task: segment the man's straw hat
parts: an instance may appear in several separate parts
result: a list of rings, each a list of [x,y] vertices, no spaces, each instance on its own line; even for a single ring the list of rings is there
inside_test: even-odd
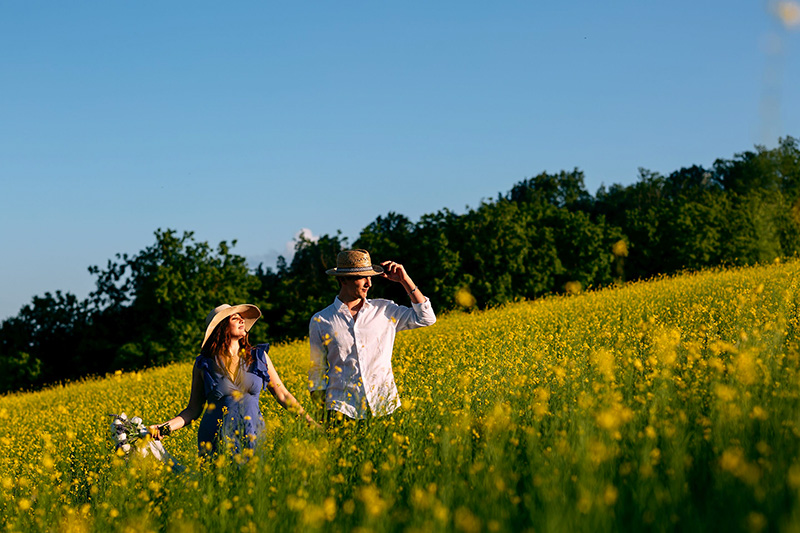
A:
[[[373,276],[382,274],[384,270],[382,266],[372,264],[370,256],[366,250],[361,249],[349,250],[340,252],[337,257],[337,267],[326,271],[327,274],[339,277],[346,276],[354,276],[358,277],[367,276]]]
[[[238,313],[245,321],[245,330],[248,332],[254,324],[261,316],[261,312],[255,305],[247,304],[234,305],[222,304],[214,309],[207,317],[205,322],[206,326],[205,335],[201,347],[202,348],[218,324],[231,315]]]

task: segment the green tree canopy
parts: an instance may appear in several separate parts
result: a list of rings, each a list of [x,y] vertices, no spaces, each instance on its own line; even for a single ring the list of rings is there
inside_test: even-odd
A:
[[[797,140],[788,136],[774,149],[758,147],[727,160],[719,159],[708,169],[696,165],[680,169],[665,176],[641,168],[635,184],[601,187],[593,197],[585,189],[583,173],[577,169],[551,174],[544,172],[515,184],[510,191],[460,214],[445,209],[421,217],[417,223],[394,211],[377,218],[363,229],[352,247],[368,248],[374,261],[393,260],[403,263],[438,311],[458,307],[456,295],[467,289],[480,307],[582,287],[599,287],[616,282],[723,264],[753,264],[800,253],[800,151]],[[305,337],[311,315],[330,304],[339,287],[325,271],[334,266],[338,252],[350,246],[340,232],[311,240],[300,236],[290,263],[280,257],[276,268],[248,269],[245,258],[231,252],[236,243],[221,242],[216,248],[195,240],[192,233],[157,229],[154,244],[134,255],[119,254],[104,267],[90,267],[97,286],[86,301],[58,292],[37,296],[16,315],[0,323],[0,390],[6,390],[122,368],[130,369],[190,358],[198,352],[207,313],[221,303],[255,303],[265,313],[252,332],[254,340],[278,341]],[[405,302],[408,298],[398,284],[377,280],[371,295]]]
[[[231,304],[249,301],[260,285],[258,278],[250,274],[244,258],[231,252],[231,246],[222,241],[214,251],[206,242],[196,242],[192,232],[184,232],[181,236],[172,230],[157,230],[155,243],[130,258],[127,254],[116,255],[118,261],[109,261],[105,269],[94,266],[89,271],[97,276],[96,289],[90,296],[101,325],[108,330],[116,329],[119,347],[114,355],[114,367],[124,367],[159,364],[184,359],[191,354],[198,353],[204,330],[204,317],[215,307],[223,303]]]

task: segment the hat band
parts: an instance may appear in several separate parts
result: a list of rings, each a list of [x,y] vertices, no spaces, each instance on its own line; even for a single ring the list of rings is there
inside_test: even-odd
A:
[[[364,267],[358,267],[340,268],[336,268],[336,272],[360,272],[373,270],[373,266],[368,266]]]

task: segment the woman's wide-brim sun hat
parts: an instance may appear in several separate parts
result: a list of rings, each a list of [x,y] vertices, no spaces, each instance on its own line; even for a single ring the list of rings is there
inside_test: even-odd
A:
[[[245,320],[245,329],[248,333],[251,328],[261,316],[261,312],[255,305],[247,304],[234,305],[222,304],[214,309],[206,318],[206,328],[204,338],[201,346],[201,350],[211,334],[220,322],[232,315],[237,313]]]
[[[336,268],[327,270],[326,274],[339,277],[344,276],[352,276],[359,277],[381,275],[385,270],[379,265],[372,264],[370,256],[366,250],[359,249],[347,250],[340,252],[337,256],[337,264]]]

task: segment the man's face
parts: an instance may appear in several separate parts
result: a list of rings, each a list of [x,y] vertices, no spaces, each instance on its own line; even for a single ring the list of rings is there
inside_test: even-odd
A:
[[[361,299],[365,299],[369,289],[372,285],[371,277],[349,277],[342,279],[342,294],[348,298],[348,300]]]

